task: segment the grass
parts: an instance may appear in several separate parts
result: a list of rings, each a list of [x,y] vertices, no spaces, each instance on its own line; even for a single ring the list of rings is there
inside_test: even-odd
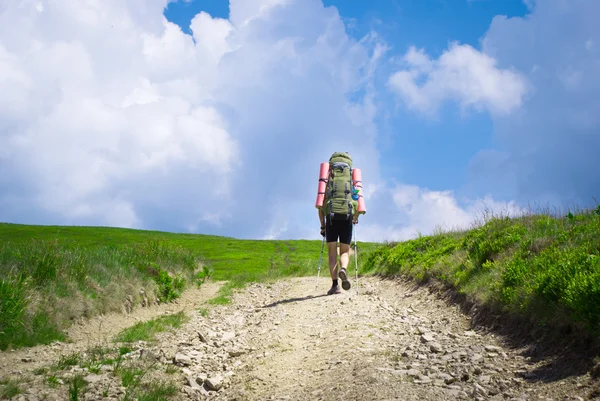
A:
[[[76,320],[140,305],[176,300],[183,290],[211,279],[226,282],[210,304],[229,303],[233,292],[250,282],[275,280],[282,277],[314,275],[317,271],[322,241],[241,240],[225,237],[99,227],[39,226],[0,224],[0,350],[67,340],[64,330]],[[561,321],[579,323],[592,334],[600,331],[600,251],[600,209],[571,213],[561,216],[549,213],[531,214],[518,217],[490,216],[470,230],[443,232],[399,243],[382,244],[359,242],[359,270],[361,274],[406,275],[424,281],[433,277],[445,282],[477,302],[532,319],[540,327]],[[130,329],[131,338],[152,338],[152,328],[141,325]],[[327,272],[326,251],[321,268]],[[153,322],[164,329],[166,323]]]
[[[68,391],[69,401],[75,401],[79,400],[79,396],[85,392],[87,384],[82,374],[78,374],[69,380],[69,386]]]
[[[321,248],[321,241],[299,240],[292,241],[242,240],[225,237],[102,227],[38,226],[0,223],[0,350],[68,340],[65,330],[77,320],[94,316],[177,299],[186,288],[200,286],[208,279],[226,282],[212,304],[228,303],[234,291],[250,282],[275,280],[282,277],[316,275]],[[358,242],[359,249],[364,255],[377,244]],[[326,268],[326,250],[322,268]],[[359,271],[363,263],[359,257]]]
[[[563,327],[571,325],[581,328],[596,338],[600,333],[600,207],[594,210],[585,210],[560,216],[544,213],[536,214],[530,213],[511,218],[503,216],[490,216],[471,230],[444,232],[399,243],[391,243],[380,246],[367,257],[364,269],[370,272],[387,276],[405,275],[424,282],[434,277],[455,288],[478,303],[528,320],[538,327]]]
[[[164,373],[171,375],[180,371],[168,363],[166,367],[157,361],[136,357],[129,346],[118,346],[114,344],[110,346],[95,346],[81,352],[75,352],[61,356],[56,362],[49,366],[37,369],[36,374],[44,376],[44,381],[49,388],[57,390],[63,394],[65,399],[74,400],[85,399],[89,389],[86,380],[87,372],[108,375],[112,378],[104,392],[104,397],[108,397],[108,389],[121,386],[125,389],[125,394],[118,399],[130,400],[163,401],[176,394],[178,390],[177,382],[164,379]],[[20,392],[19,382],[14,379],[0,381],[0,397],[12,397]],[[101,369],[104,365],[109,369]],[[177,321],[182,321],[180,316]]]
[[[171,315],[165,315],[143,322],[139,322],[132,326],[122,331],[115,337],[114,341],[118,342],[129,343],[140,341],[145,341],[150,342],[155,340],[156,334],[174,328],[178,328],[190,319],[181,311]]]
[[[155,239],[136,244],[102,245],[85,247],[76,243],[34,238],[27,241],[2,242],[0,249],[0,349],[6,349],[9,345],[27,346],[65,340],[64,328],[80,317],[89,317],[102,313],[121,311],[126,304],[130,308],[141,303],[168,302],[177,299],[187,284],[195,283],[200,285],[205,278],[207,269],[191,251],[179,246]]]
[[[0,382],[0,398],[5,399],[10,399],[23,392],[22,391],[19,380],[9,379],[2,379]]]

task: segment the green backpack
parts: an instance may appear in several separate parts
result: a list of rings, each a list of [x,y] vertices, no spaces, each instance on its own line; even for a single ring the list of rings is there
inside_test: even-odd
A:
[[[357,212],[358,202],[352,198],[354,190],[352,179],[352,171],[353,165],[352,160],[348,153],[344,152],[336,152],[329,158],[329,175],[327,183],[323,208],[324,215],[329,215],[331,220],[344,219],[350,219]]]

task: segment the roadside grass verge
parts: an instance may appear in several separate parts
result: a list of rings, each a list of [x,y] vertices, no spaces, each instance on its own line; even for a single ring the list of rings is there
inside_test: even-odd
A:
[[[0,349],[49,343],[55,340],[66,341],[64,329],[81,317],[87,318],[111,312],[129,311],[139,304],[148,305],[160,302],[170,302],[178,297],[187,285],[201,285],[208,273],[206,268],[192,251],[166,241],[155,239],[139,243],[87,246],[72,242],[34,238],[28,240],[3,241],[0,247]]]
[[[189,320],[189,317],[185,315],[183,311],[177,313],[168,315],[163,315],[153,319],[143,322],[139,322],[132,326],[125,329],[115,336],[114,341],[124,343],[131,343],[139,341],[143,341],[150,342],[155,340],[156,334],[171,329],[175,329],[180,327]]]
[[[423,282],[433,278],[440,280],[477,303],[528,321],[534,327],[545,329],[577,328],[598,339],[600,332],[600,207],[594,210],[585,210],[559,217],[550,213],[535,214],[531,213],[513,218],[491,215],[485,218],[482,224],[470,230],[446,232],[402,242],[382,245],[368,255],[364,268],[369,272],[386,276],[404,275]]]
[[[322,241],[300,240],[287,241],[271,240],[243,240],[225,237],[102,227],[38,226],[0,223],[0,350],[68,340],[64,332],[72,323],[80,319],[113,312],[127,312],[136,307],[168,302],[178,298],[184,289],[211,280],[226,282],[212,304],[227,304],[233,292],[251,282],[262,282],[285,277],[296,277],[317,274]],[[365,255],[377,244],[358,242],[359,255]],[[327,257],[325,248],[321,269],[327,273]],[[359,272],[362,272],[363,258],[359,257]]]

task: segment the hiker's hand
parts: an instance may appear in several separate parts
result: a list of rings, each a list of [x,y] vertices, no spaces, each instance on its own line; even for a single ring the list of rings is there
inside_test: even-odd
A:
[[[353,224],[358,224],[358,216],[355,216],[353,219]]]
[[[325,236],[325,227],[321,227],[321,228],[320,232],[321,236]]]

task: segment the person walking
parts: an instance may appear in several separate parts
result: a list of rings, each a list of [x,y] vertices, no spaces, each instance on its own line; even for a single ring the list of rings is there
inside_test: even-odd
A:
[[[327,243],[328,259],[332,285],[327,294],[331,295],[341,293],[339,283],[341,279],[341,287],[348,292],[351,286],[347,273],[350,258],[349,254],[353,231],[353,225],[358,223],[358,202],[354,197],[351,172],[352,166],[352,160],[348,152],[334,152],[329,160],[330,168],[323,207],[318,210],[321,228],[320,232],[325,238]],[[339,242],[339,264],[337,260],[338,255],[338,240]]]

